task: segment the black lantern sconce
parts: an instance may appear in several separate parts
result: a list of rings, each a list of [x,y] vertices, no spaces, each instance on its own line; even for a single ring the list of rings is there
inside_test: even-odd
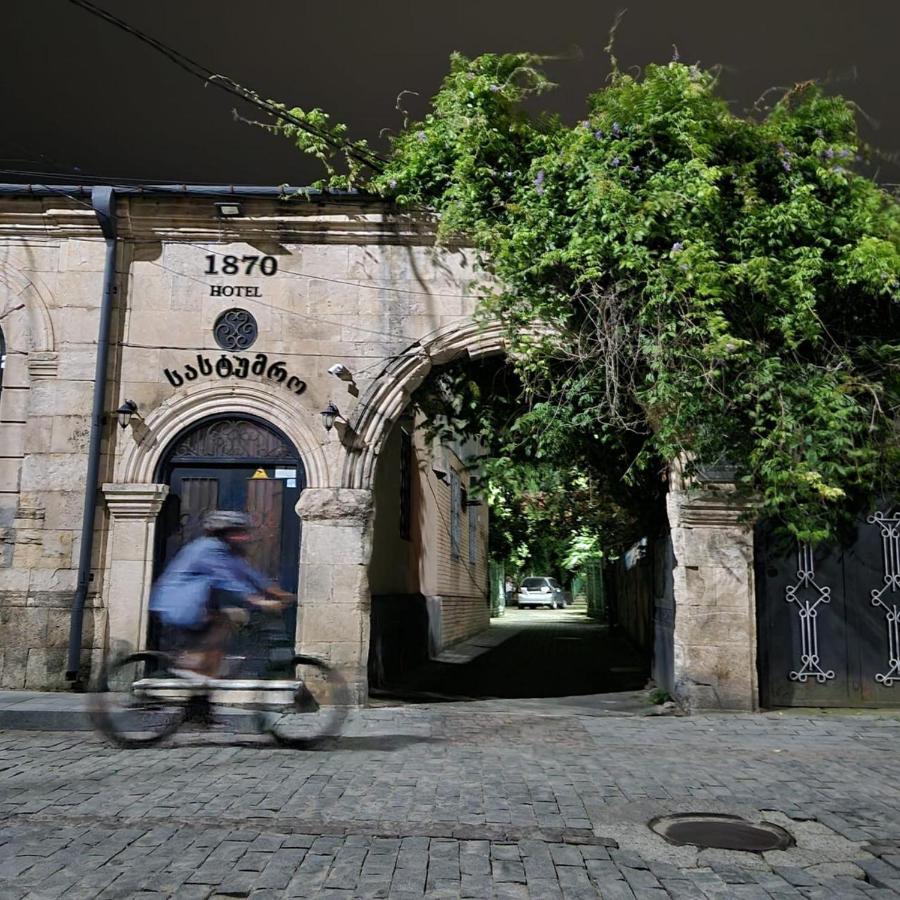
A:
[[[120,427],[123,429],[127,428],[132,419],[137,413],[138,408],[136,403],[132,400],[125,400],[116,411],[117,420]]]
[[[334,425],[336,418],[340,417],[340,412],[336,405],[331,401],[329,401],[326,407],[321,412],[323,424],[326,431],[331,431]]]

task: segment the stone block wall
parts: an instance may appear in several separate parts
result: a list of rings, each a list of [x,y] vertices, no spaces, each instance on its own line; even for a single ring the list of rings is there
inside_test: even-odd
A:
[[[105,245],[98,232],[97,238],[60,240],[41,239],[4,242],[0,274],[0,323],[8,350],[0,397],[0,688],[63,688],[70,613],[77,575],[101,285]],[[106,616],[101,599],[102,577],[97,570],[85,617],[81,656],[87,666],[104,645]],[[40,200],[21,200],[16,207],[22,216],[43,212]]]
[[[325,203],[245,198],[239,221],[222,221],[211,197],[141,197],[118,198],[119,251],[105,428],[93,570],[83,640],[85,663],[95,663],[106,649],[140,647],[146,634],[146,606],[153,563],[156,515],[167,486],[159,483],[159,461],[179,432],[204,417],[222,412],[258,416],[283,431],[301,453],[311,494],[299,513],[303,523],[299,644],[348,666],[358,694],[364,693],[369,594],[367,566],[371,555],[371,523],[345,495],[338,495],[335,516],[325,515],[315,500],[316,489],[341,490],[349,457],[361,450],[348,424],[389,363],[427,336],[468,320],[475,306],[477,276],[465,251],[434,248],[432,230],[364,199]],[[0,321],[9,354],[0,401],[0,687],[64,687],[67,628],[76,579],[105,245],[88,198],[9,196],[0,200]],[[214,361],[231,357],[212,338],[217,315],[236,306],[252,312],[260,334],[248,357],[263,353],[306,385],[301,393],[289,392],[283,380],[252,374],[244,379],[205,374],[177,385],[164,373],[184,370],[200,353]],[[278,261],[277,274],[231,277],[207,260],[270,254]],[[140,414],[125,431],[116,427],[112,412],[125,398],[136,402]],[[340,425],[326,435],[319,412],[330,399],[341,408]],[[327,370],[340,361],[353,374],[350,384],[335,379]],[[415,574],[411,552],[405,568]]]
[[[752,522],[745,521],[745,507],[732,484],[684,484],[675,472],[667,501],[674,559],[673,580],[674,605],[673,662],[675,695],[690,710],[714,709],[749,710],[758,709],[757,643]]]

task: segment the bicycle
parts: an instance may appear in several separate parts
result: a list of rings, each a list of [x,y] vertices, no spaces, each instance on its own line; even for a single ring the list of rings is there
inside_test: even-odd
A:
[[[233,671],[223,678],[205,679],[190,677],[177,668],[175,657],[165,652],[149,650],[134,653],[113,661],[101,670],[92,691],[89,713],[93,725],[104,737],[119,746],[129,748],[152,746],[174,735],[184,723],[207,724],[219,708],[251,712],[257,729],[270,735],[282,746],[310,749],[339,734],[348,711],[348,692],[342,675],[322,659],[297,653],[271,628],[257,628],[263,639],[263,654],[258,658],[248,654],[225,657]],[[295,676],[286,678],[240,677],[240,669],[251,667],[254,675],[279,673]],[[231,703],[215,703],[221,695],[230,696]]]

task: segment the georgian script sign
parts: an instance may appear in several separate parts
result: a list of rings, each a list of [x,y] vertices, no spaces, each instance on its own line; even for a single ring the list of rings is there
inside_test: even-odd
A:
[[[223,353],[216,362],[203,354],[197,354],[196,361],[174,370],[167,368],[163,370],[168,381],[176,388],[195,380],[201,375],[207,376],[214,375],[223,379],[246,379],[250,374],[264,378],[283,386],[298,395],[302,394],[306,389],[306,383],[297,377],[289,374],[283,361],[270,362],[266,353],[256,353],[251,363],[250,357]]]

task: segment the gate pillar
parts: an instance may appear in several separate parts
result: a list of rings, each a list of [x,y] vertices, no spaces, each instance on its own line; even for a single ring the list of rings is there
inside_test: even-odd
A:
[[[368,566],[371,556],[374,513],[373,492],[367,489],[335,488],[308,488],[302,492],[296,508],[302,522],[302,530],[297,642],[299,652],[321,657],[340,668],[347,680],[351,701],[359,705],[364,703],[368,694],[367,677],[371,602],[368,578]]]
[[[685,484],[678,466],[673,466],[667,508],[675,562],[673,573],[675,609],[674,644],[674,681],[676,698],[689,710],[718,709],[753,711],[758,708],[757,639],[754,578],[753,525],[744,519],[748,507],[738,496],[733,482]]]

